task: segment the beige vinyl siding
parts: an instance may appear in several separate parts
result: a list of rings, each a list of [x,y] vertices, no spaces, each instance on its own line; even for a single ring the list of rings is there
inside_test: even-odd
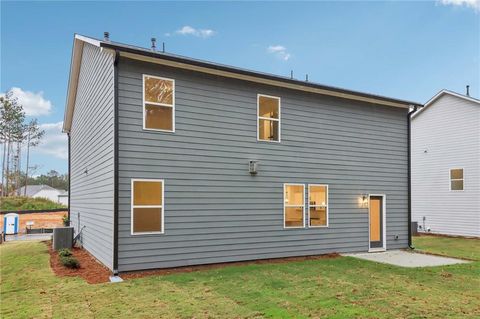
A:
[[[412,119],[412,220],[431,228],[431,232],[451,235],[480,236],[480,104],[448,94],[444,94],[431,105]],[[450,170],[454,168],[464,168],[464,191],[450,191]]]
[[[89,44],[85,42],[83,50],[82,60],[71,130],[71,180],[70,201],[71,221],[77,232],[82,229],[81,244],[99,260],[111,269],[113,265],[113,231],[114,151],[114,74],[113,61],[114,57],[112,53]]]
[[[360,207],[358,201],[364,193],[387,194],[387,249],[406,248],[407,241],[407,110],[358,102],[257,84],[120,58],[119,67],[119,271],[267,258],[368,250],[368,209]],[[329,184],[329,228],[283,229],[283,187],[283,183]],[[139,236],[130,234],[130,184],[132,178],[164,179],[165,185],[165,207],[164,234]],[[142,73],[175,79],[175,134],[142,130]],[[282,103],[281,143],[257,142],[257,97],[258,93],[281,97]],[[255,177],[248,173],[248,160],[259,160],[259,171]]]

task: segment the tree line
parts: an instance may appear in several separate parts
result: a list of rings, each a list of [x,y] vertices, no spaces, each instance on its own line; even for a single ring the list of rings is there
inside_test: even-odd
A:
[[[36,118],[28,120],[22,105],[18,101],[18,99],[14,96],[12,91],[8,91],[5,95],[0,97],[0,143],[3,150],[2,159],[1,190],[1,196],[8,196],[15,190],[26,184],[29,180],[29,169],[31,169],[29,159],[30,148],[38,146],[44,136],[45,132],[40,127]],[[22,172],[22,157],[25,153],[25,170]],[[26,195],[24,194],[14,194],[17,195]]]

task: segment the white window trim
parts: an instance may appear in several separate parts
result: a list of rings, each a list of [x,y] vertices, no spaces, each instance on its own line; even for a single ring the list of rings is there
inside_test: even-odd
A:
[[[308,203],[308,227],[311,228],[328,228],[329,226],[329,189],[328,184],[309,184],[308,187],[308,197],[307,195]],[[310,223],[310,208],[312,207],[325,207],[326,209],[326,225],[316,226],[312,226]],[[315,186],[324,187],[326,188],[326,205],[310,205],[310,192],[311,186]]]
[[[465,189],[465,169],[460,167],[455,167],[457,168],[450,168],[448,172],[449,174],[448,178],[449,182],[449,190],[453,192],[463,192]],[[451,171],[454,170],[459,170],[461,169],[462,171],[462,179],[452,179],[451,176]],[[461,181],[459,180],[463,181],[463,188],[460,190],[453,190],[451,186],[452,186],[452,181]]]
[[[143,130],[163,132],[174,133],[175,131],[175,80],[170,78],[160,77],[146,74],[142,74],[142,104]],[[152,102],[145,101],[145,78],[147,77],[153,78],[161,80],[172,81],[173,85],[172,86],[173,91],[172,96],[172,104]],[[146,104],[149,104],[158,106],[171,107],[172,109],[172,130],[159,129],[149,128],[146,127],[146,123],[145,112]]]
[[[257,115],[256,113],[257,120],[256,118],[257,124],[257,140],[258,142],[279,143],[281,142],[281,98],[276,96],[272,96],[263,94],[257,94]],[[259,116],[259,103],[260,97],[264,97],[276,99],[278,100],[278,119],[266,117],[263,117]],[[278,122],[278,141],[272,140],[260,139],[259,136],[259,125],[260,119],[276,121]]]
[[[131,193],[130,191],[131,197],[131,235],[137,236],[140,235],[149,235],[164,234],[165,232],[164,226],[165,206],[165,200],[164,196],[165,184],[163,179],[131,179]],[[133,226],[134,224],[134,208],[161,208],[161,231],[149,232],[134,232]],[[162,182],[162,205],[134,205],[134,182]]]
[[[284,183],[283,186],[283,218],[284,222],[283,225],[284,229],[298,229],[305,228],[305,184],[289,183]],[[303,226],[286,226],[286,220],[285,215],[286,217],[286,210],[284,210],[288,207],[299,207],[299,205],[286,205],[285,202],[285,195],[286,187],[289,186],[302,186],[303,190],[302,191],[302,200],[303,198],[302,212]]]

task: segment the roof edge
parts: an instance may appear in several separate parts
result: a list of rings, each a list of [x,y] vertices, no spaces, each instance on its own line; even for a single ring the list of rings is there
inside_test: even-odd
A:
[[[181,56],[137,47],[114,42],[100,42],[100,46],[121,51],[119,52],[129,53],[131,59],[133,55],[144,56],[148,58],[164,60],[179,65],[190,65],[199,68],[209,69],[220,72],[228,72],[234,74],[238,74],[254,78],[269,80],[270,85],[277,85],[270,82],[284,83],[294,86],[298,89],[305,88],[309,88],[327,91],[335,92],[339,95],[345,95],[344,98],[348,98],[349,95],[362,97],[370,99],[377,100],[377,103],[391,106],[392,103],[401,105],[406,108],[412,105],[422,106],[421,103],[393,98],[351,90],[305,81],[293,79],[276,75],[238,68],[230,66],[194,59]]]
[[[412,119],[419,115],[437,100],[442,96],[446,94],[460,98],[466,100],[479,104],[480,104],[480,100],[472,97],[455,92],[450,90],[444,89],[442,89],[425,103],[423,108],[422,108],[416,112],[412,115]]]
[[[71,60],[67,90],[67,94],[66,98],[65,107],[64,118],[62,130],[64,133],[68,133],[71,127],[71,123],[73,116],[74,103],[75,103],[79,75],[84,43],[88,43],[95,46],[100,47],[101,41],[96,39],[76,34],[75,33],[74,37],[72,51],[71,56]]]
[[[271,74],[234,67],[190,58],[172,54],[153,51],[147,49],[109,41],[102,41],[91,37],[75,34],[73,44],[71,59],[69,78],[67,89],[64,118],[62,131],[66,134],[70,132],[77,89],[84,43],[87,43],[101,48],[117,50],[125,55],[129,58],[140,59],[139,57],[145,57],[151,61],[164,61],[171,66],[179,68],[186,68],[190,67],[196,71],[210,73],[228,77],[234,77],[249,81],[258,82],[270,85],[305,91],[342,98],[389,106],[392,107],[409,108],[411,106],[423,106],[421,103],[393,98],[357,91],[351,90],[305,81],[298,80]]]

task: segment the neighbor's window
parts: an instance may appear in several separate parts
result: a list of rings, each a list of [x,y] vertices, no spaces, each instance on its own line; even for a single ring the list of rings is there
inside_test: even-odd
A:
[[[175,80],[147,75],[143,75],[143,108],[144,116],[143,123],[144,129],[164,131],[174,131],[175,105],[175,98],[174,94],[175,88]]]
[[[464,172],[463,168],[459,168],[461,169],[450,169],[450,190],[464,190]]]
[[[328,227],[328,185],[309,185],[309,227]]]
[[[304,227],[304,208],[305,204],[304,195],[304,184],[284,184],[284,228],[295,228]]]
[[[132,222],[131,230],[132,234],[140,234],[163,233],[163,199],[164,185],[163,180],[145,180],[133,179],[131,187],[132,209],[131,224]]]
[[[258,140],[267,141],[273,141],[280,142],[280,98],[276,97],[268,96],[259,94],[257,98],[258,120],[258,134],[257,136]]]

